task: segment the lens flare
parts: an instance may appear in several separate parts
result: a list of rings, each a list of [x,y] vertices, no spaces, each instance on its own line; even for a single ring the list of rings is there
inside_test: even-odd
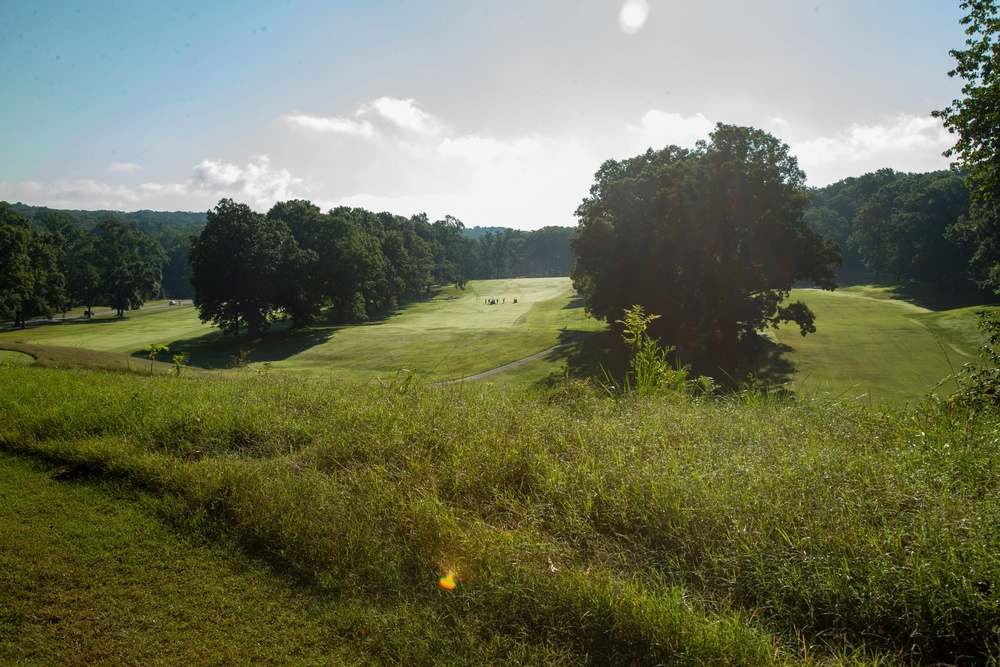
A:
[[[439,584],[443,589],[448,590],[454,590],[457,586],[457,582],[454,577],[454,574],[449,572],[439,578]]]

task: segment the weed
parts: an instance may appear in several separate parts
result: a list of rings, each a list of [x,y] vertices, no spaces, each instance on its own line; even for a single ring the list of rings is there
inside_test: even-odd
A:
[[[229,360],[228,368],[235,370],[245,370],[250,366],[249,357],[252,351],[251,349],[245,348],[241,348],[236,354],[230,355]]]
[[[398,395],[405,395],[418,388],[423,385],[416,372],[405,368],[398,371],[388,382],[384,382],[381,377],[377,378],[379,383],[387,392]]]
[[[911,411],[822,401],[708,400],[670,391],[609,402],[581,381],[541,391],[466,391],[423,385],[409,373],[379,384],[305,383],[274,375],[177,381],[95,371],[69,372],[31,366],[3,369],[9,390],[0,395],[0,448],[65,467],[85,465],[90,481],[121,482],[197,539],[235,545],[336,607],[327,637],[373,663],[484,664],[560,661],[565,664],[886,664],[985,662],[997,652],[995,588],[1000,576],[1000,451],[992,422],[941,411]],[[455,590],[442,590],[439,577],[453,572]],[[31,585],[57,592],[59,579]]]
[[[669,391],[679,393],[707,393],[714,387],[711,378],[700,376],[696,378],[689,378],[690,367],[678,365],[672,368],[667,357],[677,349],[673,346],[662,348],[657,341],[649,336],[647,330],[649,323],[661,316],[657,314],[646,314],[641,305],[634,305],[630,310],[626,308],[624,319],[616,321],[624,326],[622,338],[631,351],[630,362],[631,371],[625,378],[623,392],[628,394],[634,391],[637,396],[647,397],[663,391]],[[612,383],[606,383],[605,390],[610,394],[616,393],[616,389]],[[609,379],[606,372],[604,378]]]
[[[188,353],[184,352],[172,356],[173,367],[172,373],[179,378],[186,369],[186,365],[189,357]]]
[[[154,344],[147,344],[143,349],[147,352],[150,359],[150,376],[153,372],[153,364],[159,353],[169,351],[168,346],[161,344]]]

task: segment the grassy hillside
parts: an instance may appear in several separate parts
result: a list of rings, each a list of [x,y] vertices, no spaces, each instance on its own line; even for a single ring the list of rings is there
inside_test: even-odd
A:
[[[160,522],[195,540],[238,545],[245,556],[266,564],[330,612],[326,643],[373,664],[842,664],[981,663],[1000,649],[993,627],[1000,610],[994,587],[1000,579],[1000,504],[995,420],[823,402],[777,403],[752,395],[697,400],[677,395],[612,401],[584,383],[570,381],[548,391],[524,392],[487,386],[414,387],[308,382],[244,370],[211,379],[6,366],[0,368],[6,390],[0,398],[0,449],[76,473],[67,485],[95,484],[94,493],[129,494],[159,514],[128,521]],[[39,605],[67,586],[58,575],[38,579],[13,619],[19,633],[46,632],[17,620],[46,614]],[[38,538],[9,556],[5,572],[27,572],[49,552]],[[128,599],[130,583],[105,574],[93,586],[107,586],[106,599]],[[2,646],[6,656],[31,656],[31,634],[16,634]],[[57,634],[88,626],[70,614],[51,618]],[[195,621],[170,636],[196,646],[202,629]],[[118,637],[96,635],[90,655],[111,654]],[[6,591],[5,607],[21,600],[20,585]],[[115,613],[130,619],[148,612],[127,605]],[[198,601],[177,601],[176,614],[183,618]],[[80,550],[104,549],[80,533]],[[453,591],[438,585],[448,573],[459,582]],[[73,662],[57,647],[52,662]]]
[[[324,607],[233,546],[219,541],[212,543],[163,520],[171,510],[167,498],[135,493],[95,476],[67,483],[51,479],[51,465],[0,454],[0,627],[0,662],[7,665],[318,664],[328,661],[346,665],[360,662],[337,632],[340,610]]]

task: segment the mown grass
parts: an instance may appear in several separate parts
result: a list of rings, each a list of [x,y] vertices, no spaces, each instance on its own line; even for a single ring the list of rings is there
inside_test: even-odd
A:
[[[877,404],[887,402],[902,404],[920,401],[940,379],[950,374],[968,360],[977,359],[977,348],[981,341],[977,328],[977,306],[937,312],[894,297],[896,292],[887,288],[856,287],[830,292],[812,289],[793,290],[792,298],[803,301],[815,312],[817,332],[802,338],[794,327],[785,327],[773,333],[772,337],[776,344],[772,360],[779,370],[768,378],[790,376],[790,386],[803,395],[842,398]]]
[[[494,369],[589,332],[600,335],[550,356],[486,378],[481,382],[518,389],[567,377],[604,378],[602,368],[616,374],[623,366],[617,339],[602,323],[587,317],[567,278],[540,279],[472,281],[464,291],[448,287],[427,300],[407,304],[396,313],[371,322],[349,325],[319,323],[305,331],[292,331],[282,322],[261,339],[235,341],[199,321],[191,305],[133,311],[121,319],[108,316],[0,332],[0,349],[24,350],[16,345],[54,346],[118,354],[126,369],[135,361],[149,363],[144,348],[151,343],[168,344],[171,351],[159,358],[166,363],[173,354],[186,353],[191,368],[226,370],[237,359],[261,369],[319,379],[388,382],[404,367],[428,382],[447,381]],[[908,285],[891,287],[853,286],[832,293],[807,289],[793,290],[792,299],[804,300],[817,314],[817,333],[802,338],[794,326],[778,330],[755,371],[761,380],[813,397],[832,397],[871,403],[920,401],[936,382],[978,355],[977,307],[947,308],[967,303],[929,289]],[[498,306],[483,303],[492,297],[502,300]],[[155,367],[166,373],[170,364]]]
[[[573,296],[569,278],[539,279],[470,281],[464,291],[451,287],[440,290],[433,298],[404,305],[395,313],[370,322],[347,325],[319,322],[305,331],[291,331],[287,323],[277,323],[266,336],[253,340],[224,338],[216,328],[200,323],[192,305],[134,311],[119,319],[110,314],[89,319],[0,331],[0,344],[71,347],[147,358],[143,348],[152,343],[169,345],[170,351],[159,358],[167,361],[172,354],[187,353],[189,366],[205,369],[227,369],[235,358],[273,370],[305,376],[370,380],[390,377],[402,368],[412,369],[431,382],[459,378],[485,371],[561,343],[568,336],[605,329],[605,325],[585,315],[581,302]],[[499,305],[484,304],[486,299],[498,299]]]
[[[0,621],[0,662],[6,665],[301,664],[357,664],[351,641],[331,630],[333,611],[288,584],[228,545],[206,542],[196,534],[180,535],[161,522],[163,499],[134,494],[95,475],[69,483],[52,480],[44,465],[0,454]]]
[[[996,655],[1000,542],[996,421],[814,401],[791,404],[751,394],[723,399],[662,398],[608,400],[584,382],[566,382],[544,392],[496,391],[485,385],[429,388],[296,381],[243,370],[227,381],[9,367],[0,370],[12,391],[0,398],[0,447],[132,487],[158,501],[168,519],[183,532],[229,541],[291,576],[329,604],[357,610],[337,628],[347,638],[370,633],[358,653],[360,660],[425,664],[826,664],[984,663]],[[436,582],[447,571],[457,575],[458,589],[446,592]]]

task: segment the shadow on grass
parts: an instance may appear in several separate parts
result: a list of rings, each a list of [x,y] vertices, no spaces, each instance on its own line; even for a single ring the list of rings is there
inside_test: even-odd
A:
[[[553,352],[551,357],[565,363],[566,375],[570,378],[600,383],[621,383],[629,369],[629,352],[614,331],[605,331],[592,334],[573,345]],[[789,386],[793,379],[795,368],[789,357],[794,350],[791,346],[773,341],[761,336],[749,343],[745,352],[749,358],[742,379],[753,378],[755,386],[777,390],[783,393],[793,393]],[[586,332],[564,330],[560,335],[560,343],[566,343]],[[550,386],[565,378],[554,374],[539,383]],[[722,379],[715,377],[718,384],[739,386],[743,380]]]
[[[567,376],[574,379],[605,382],[609,375],[616,379],[623,377],[628,368],[628,352],[620,342],[618,335],[612,331],[592,332],[565,329],[560,332],[559,343],[564,344],[582,336],[587,336],[573,345],[553,351],[550,357],[557,361],[564,362]],[[544,385],[565,379],[561,376],[557,377],[551,376],[542,381]]]
[[[205,369],[222,369],[232,366],[234,358],[241,358],[244,350],[250,351],[241,361],[245,363],[260,363],[281,361],[328,341],[341,327],[326,326],[301,330],[274,328],[264,335],[254,339],[243,337],[235,339],[215,330],[198,337],[174,341],[169,347],[169,353],[161,354],[158,359],[166,361],[173,355],[188,354],[187,365]],[[137,358],[148,358],[148,354],[142,350],[132,355]]]
[[[198,337],[174,341],[169,347],[169,352],[157,358],[168,361],[172,355],[184,353],[188,355],[187,365],[205,369],[224,369],[232,366],[236,358],[242,363],[265,363],[285,360],[311,348],[328,342],[337,332],[350,328],[377,326],[391,319],[416,302],[409,302],[396,310],[381,312],[364,321],[338,322],[330,312],[327,317],[306,329],[293,329],[289,321],[277,321],[261,336],[251,339],[244,334],[238,339],[225,335],[217,329]],[[136,358],[148,359],[148,354],[142,350],[131,355]],[[249,350],[244,359],[242,353]]]
[[[903,284],[885,286],[888,296],[933,311],[941,311],[974,306],[987,305],[995,303],[995,295],[971,287],[963,289],[950,289],[927,283],[901,283]]]
[[[794,352],[794,348],[784,343],[778,343],[765,336],[757,336],[747,344],[749,356],[752,361],[751,376],[755,378],[759,384],[765,387],[781,387],[788,388],[793,379],[795,367],[789,358],[790,353]]]

